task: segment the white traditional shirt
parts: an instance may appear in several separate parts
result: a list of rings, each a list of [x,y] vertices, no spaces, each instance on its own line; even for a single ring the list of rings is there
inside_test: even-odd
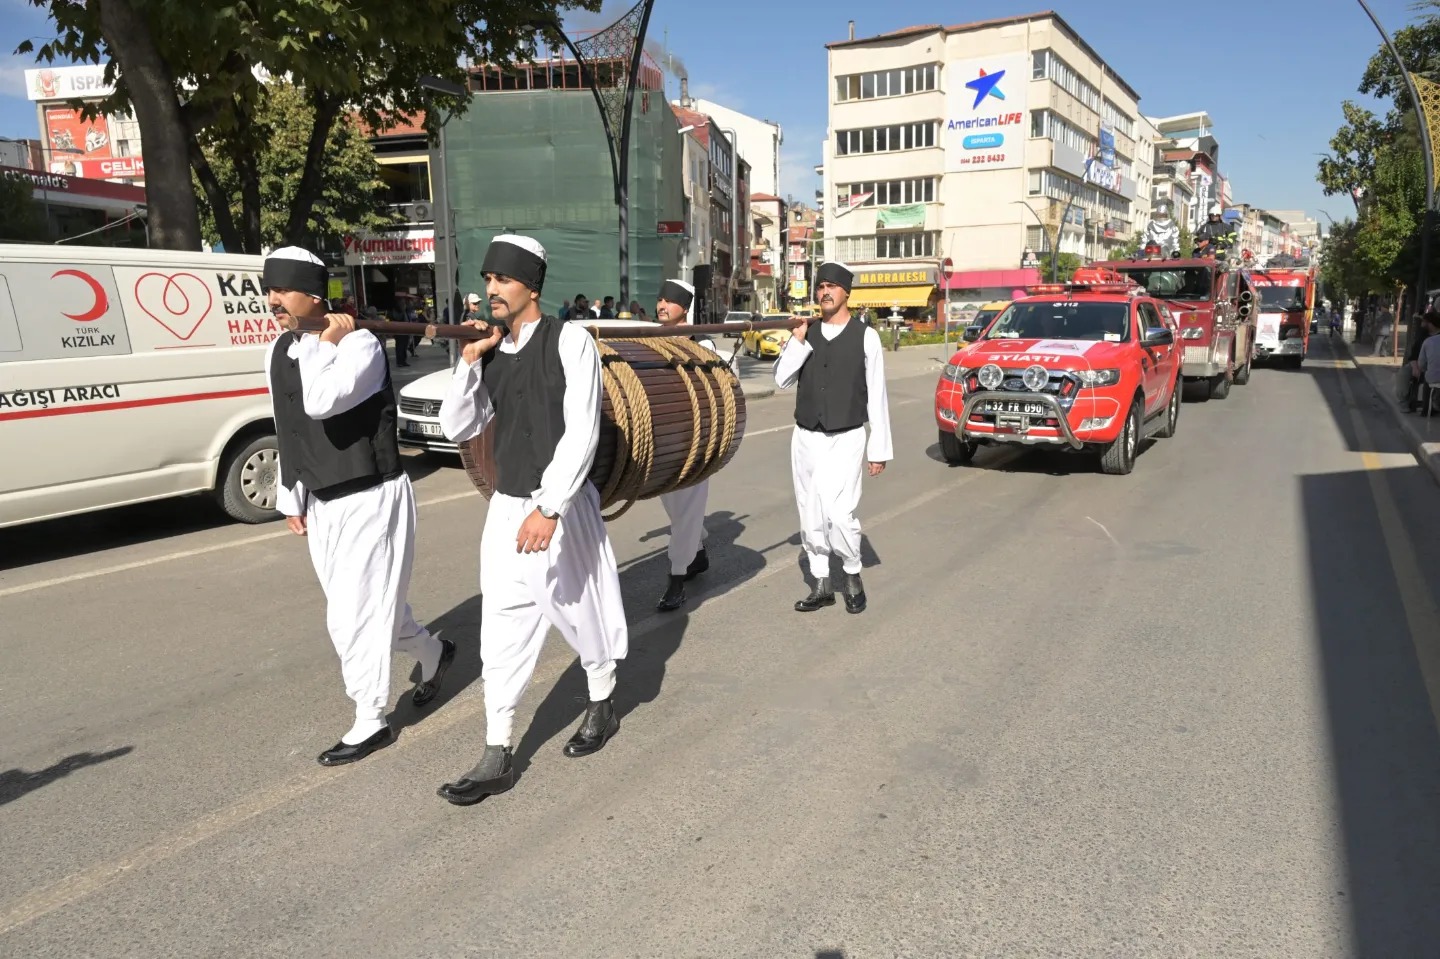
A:
[[[305,413],[313,419],[325,419],[348,411],[384,388],[388,366],[383,345],[373,333],[367,330],[356,330],[343,337],[337,345],[321,340],[318,334],[304,333],[292,339],[286,355],[299,363]],[[297,477],[294,488],[288,488],[278,482],[277,509],[285,516],[304,516],[309,493]],[[274,388],[271,376],[275,353],[281,340],[277,336],[267,354],[266,370],[267,384],[273,396]]]
[[[598,445],[601,404],[601,366],[599,352],[591,335],[581,325],[563,324],[558,337],[558,348],[566,382],[563,400],[564,431],[557,445],[553,458],[542,474],[540,485],[531,495],[536,504],[563,516],[591,470]],[[484,431],[495,416],[494,406],[482,378],[480,365],[471,365],[462,358],[454,372],[439,413],[442,431],[454,442],[464,443]],[[512,355],[525,348],[539,322],[529,322],[520,327],[518,343],[508,333],[495,348]]]
[[[875,330],[867,326],[864,331],[864,350],[867,393],[867,417],[870,429],[867,445],[867,462],[887,462],[893,459],[893,453],[883,361],[883,346]],[[774,379],[778,389],[789,389],[797,385],[801,369],[813,351],[809,343],[791,336],[774,365]],[[861,322],[852,316],[846,323],[838,324],[817,320],[810,324],[806,337],[815,335],[817,329],[829,342],[839,336],[849,323]]]

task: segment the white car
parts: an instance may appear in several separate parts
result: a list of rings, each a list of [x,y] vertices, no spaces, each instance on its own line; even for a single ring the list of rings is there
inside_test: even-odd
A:
[[[426,375],[402,387],[399,394],[397,427],[399,446],[431,452],[458,454],[458,445],[445,437],[440,425],[439,410],[453,373],[452,369],[446,368]]]
[[[444,435],[440,425],[439,410],[453,374],[453,368],[448,368],[425,375],[400,389],[397,419],[399,446],[430,452],[458,454],[458,446]],[[600,328],[658,324],[639,321],[605,320],[593,319],[582,320],[584,326]]]

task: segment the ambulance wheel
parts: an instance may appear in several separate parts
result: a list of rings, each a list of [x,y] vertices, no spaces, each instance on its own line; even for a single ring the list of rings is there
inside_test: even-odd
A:
[[[978,449],[978,444],[973,441],[965,441],[953,433],[943,430],[939,430],[939,439],[942,456],[949,465],[961,465],[969,463],[975,455]]]
[[[280,473],[277,438],[269,434],[263,434],[237,444],[230,449],[221,464],[220,479],[216,492],[220,506],[232,518],[242,523],[255,524],[276,520],[280,515],[277,508]]]

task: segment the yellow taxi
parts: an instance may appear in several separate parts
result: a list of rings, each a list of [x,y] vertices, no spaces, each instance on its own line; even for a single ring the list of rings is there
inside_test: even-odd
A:
[[[746,354],[762,359],[772,359],[777,358],[792,334],[788,329],[769,330],[747,330],[742,335],[743,350]],[[760,321],[787,320],[791,318],[791,314],[778,313],[759,316]]]

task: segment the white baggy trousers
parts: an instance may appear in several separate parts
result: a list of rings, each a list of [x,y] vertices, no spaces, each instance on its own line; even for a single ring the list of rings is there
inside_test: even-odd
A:
[[[792,438],[792,476],[799,515],[802,541],[811,574],[817,579],[831,576],[830,555],[840,556],[843,571],[852,574],[861,573],[861,528],[856,512],[860,500],[867,439],[864,426],[831,436],[796,426]]]
[[[480,584],[483,597],[480,644],[487,724],[486,745],[511,745],[514,712],[535,669],[549,626],[554,625],[577,654],[586,673],[591,701],[606,700],[614,690],[616,661],[628,655],[628,633],[615,556],[600,512],[598,493],[592,483],[585,482],[558,523],[547,550],[531,553],[516,552],[516,540],[520,527],[536,506],[535,501],[495,492],[491,497],[482,535]]]
[[[325,502],[310,494],[306,508],[306,536],[312,561],[327,601],[327,627],[340,662],[347,695],[355,702],[357,721],[382,719],[389,699],[392,648],[432,663],[439,662],[441,643],[415,621],[406,598],[412,569],[417,516],[413,489],[408,476],[403,475],[368,489]]]
[[[663,494],[659,497],[670,521],[671,528],[668,549],[671,575],[684,575],[700,549],[708,533],[704,526],[708,494],[708,479],[693,486]]]

